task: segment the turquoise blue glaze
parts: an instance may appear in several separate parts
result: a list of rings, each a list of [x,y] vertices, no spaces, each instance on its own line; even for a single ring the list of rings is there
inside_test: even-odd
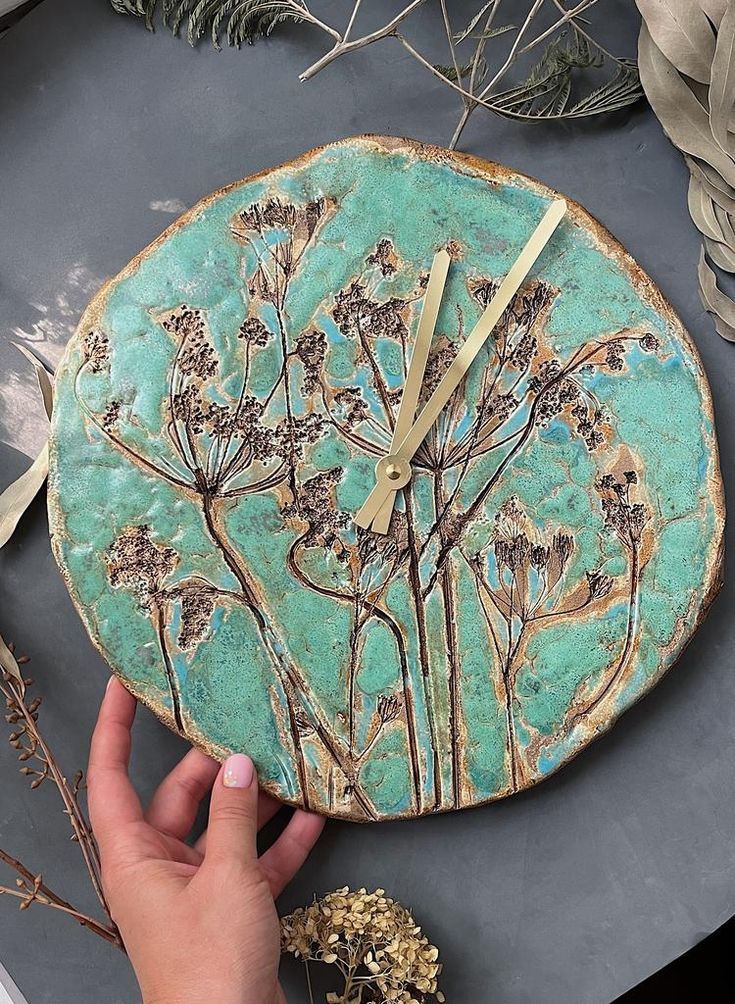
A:
[[[245,749],[254,757],[263,783],[282,799],[351,818],[392,818],[480,803],[528,786],[558,768],[652,686],[676,659],[717,587],[724,511],[708,388],[689,338],[652,283],[583,210],[573,206],[524,287],[533,305],[517,300],[468,376],[452,418],[442,418],[415,465],[410,515],[400,500],[388,539],[359,539],[351,519],[373,485],[375,459],[386,451],[422,298],[421,282],[437,249],[449,245],[453,260],[435,337],[437,349],[461,342],[482,311],[477,282],[502,278],[545,210],[552,193],[522,176],[405,142],[360,139],[343,142],[206,199],[96,296],[70,345],[57,378],[51,457],[50,508],[55,553],[91,636],[115,671],[169,723],[218,756]],[[336,297],[360,280],[358,312],[340,320]],[[237,404],[246,370],[247,388],[262,413],[248,424]],[[319,426],[291,457],[288,432],[311,420]],[[233,438],[213,425],[217,406],[241,424]],[[208,417],[184,416],[182,398],[189,388]],[[320,331],[322,357],[309,357],[303,337]],[[246,318],[258,327],[261,344],[237,336]],[[505,415],[496,396],[513,392],[515,406]],[[589,368],[574,365],[577,351],[592,352]],[[535,341],[524,362],[519,346],[524,336]],[[177,419],[172,422],[168,391],[172,381]],[[568,370],[554,383],[553,359]],[[448,498],[449,516],[434,526]],[[373,265],[366,260],[387,240]]]

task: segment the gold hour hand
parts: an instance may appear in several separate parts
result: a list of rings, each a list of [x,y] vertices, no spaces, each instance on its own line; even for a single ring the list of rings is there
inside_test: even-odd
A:
[[[564,216],[567,207],[565,200],[554,200],[529,240],[512,266],[492,299],[404,439],[392,453],[378,461],[376,468],[376,484],[354,519],[356,524],[365,528],[370,527],[391,493],[407,484],[411,477],[411,461],[416,451],[450,399],[500,318]]]
[[[443,249],[435,253],[425,293],[418,327],[391,442],[391,454],[396,450],[407,434],[415,417],[428,357],[450,263],[450,255]],[[396,492],[391,491],[374,517],[372,528],[376,533],[386,534],[389,528]]]

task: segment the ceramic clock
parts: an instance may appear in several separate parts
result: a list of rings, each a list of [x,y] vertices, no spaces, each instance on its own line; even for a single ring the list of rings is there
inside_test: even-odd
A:
[[[283,801],[356,821],[408,817],[480,804],[529,787],[577,754],[663,676],[692,634],[720,585],[724,509],[710,394],[693,342],[652,281],[587,212],[525,176],[473,158],[404,140],[366,136],[336,143],[217,192],[186,213],[93,298],[58,370],[51,449],[50,516],[55,555],[92,640],[127,686],[172,728],[218,758],[242,749],[254,756],[262,784]]]

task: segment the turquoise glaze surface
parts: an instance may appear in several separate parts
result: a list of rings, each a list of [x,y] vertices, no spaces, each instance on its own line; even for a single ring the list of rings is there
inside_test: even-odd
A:
[[[217,756],[244,749],[254,757],[263,784],[283,800],[354,819],[394,818],[477,804],[527,787],[569,760],[662,676],[690,636],[719,585],[723,506],[709,391],[691,341],[650,280],[584,210],[574,205],[416,458],[410,490],[398,502],[388,537],[357,531],[350,519],[372,488],[376,458],[387,453],[432,256],[445,246],[453,257],[425,382],[432,389],[554,196],[534,181],[493,165],[400,140],[363,138],[341,142],[217,193],[190,211],[98,294],[86,313],[58,371],[51,454],[50,509],[55,553],[89,633],[115,672],[172,727]]]

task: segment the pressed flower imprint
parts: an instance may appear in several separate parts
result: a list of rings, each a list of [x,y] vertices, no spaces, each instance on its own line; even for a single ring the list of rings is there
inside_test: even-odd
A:
[[[666,669],[683,643],[686,617],[705,608],[718,581],[719,475],[706,387],[676,318],[652,304],[650,285],[598,237],[582,209],[508,307],[485,349],[415,457],[413,480],[399,498],[387,537],[355,528],[351,518],[371,487],[374,464],[389,449],[433,252],[445,245],[453,263],[421,395],[426,401],[502,278],[547,196],[516,176],[489,187],[483,174],[461,173],[419,147],[376,153],[376,140],[357,140],[217,196],[105,290],[87,313],[61,367],[54,435],[51,513],[56,553],[93,638],[130,687],[181,733],[218,756],[242,748],[254,754],[263,783],[283,799],[338,816],[371,820],[464,807],[520,790],[548,774],[604,729]],[[408,168],[422,171],[443,207],[442,225],[420,221],[418,241],[405,209],[416,199]],[[391,196],[374,203],[370,178]],[[669,388],[679,409],[666,412]]]

